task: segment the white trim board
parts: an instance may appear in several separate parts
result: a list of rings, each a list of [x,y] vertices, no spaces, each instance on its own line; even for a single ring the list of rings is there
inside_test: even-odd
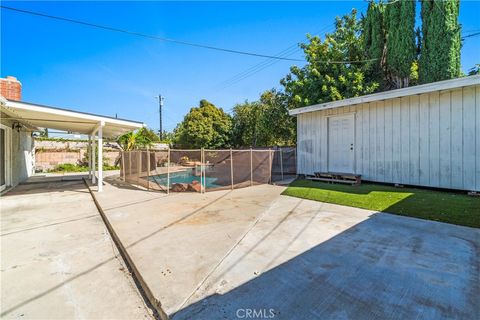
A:
[[[102,121],[114,124],[131,126],[135,126],[142,127],[144,124],[141,122],[127,120],[109,117],[70,110],[47,106],[24,102],[9,100],[7,100],[6,107],[9,107],[13,109],[36,111],[38,112],[47,113],[80,119],[89,120],[96,122]]]
[[[476,75],[465,77],[442,81],[399,89],[382,92],[341,100],[318,104],[290,110],[289,114],[293,116],[304,113],[336,108],[346,106],[395,98],[437,91],[448,90],[468,86],[480,84],[480,75]]]
[[[25,125],[34,129],[41,128],[49,128],[83,134],[91,134],[97,130],[99,126],[103,126],[103,137],[115,137],[130,131],[141,128],[145,125],[140,122],[127,120],[76,111],[41,105],[11,100],[4,100],[0,109],[13,121],[18,121]]]

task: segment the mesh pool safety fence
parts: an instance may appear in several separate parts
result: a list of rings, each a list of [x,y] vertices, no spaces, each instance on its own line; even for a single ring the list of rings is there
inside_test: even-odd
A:
[[[273,183],[296,175],[296,151],[294,147],[267,149],[224,149],[220,150],[202,149],[185,150],[177,149],[172,149],[161,151],[123,151],[121,157],[121,179],[126,182],[152,190],[181,192],[181,191],[204,192],[212,190],[231,189],[241,188],[255,185]]]

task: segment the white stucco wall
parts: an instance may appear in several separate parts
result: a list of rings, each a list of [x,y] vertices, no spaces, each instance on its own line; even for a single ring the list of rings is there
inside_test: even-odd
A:
[[[16,130],[12,130],[12,179],[13,185],[15,185],[26,180],[30,176],[34,173],[34,168],[33,145],[33,140],[31,136],[31,132],[22,131],[18,132]]]
[[[11,186],[14,186],[21,182],[25,181],[30,176],[34,173],[34,163],[33,150],[34,146],[33,139],[31,136],[31,131],[26,131],[24,127],[19,132],[13,128],[11,131],[10,153],[11,157],[10,159],[11,165]],[[11,128],[13,122],[3,117],[2,116],[1,123]]]

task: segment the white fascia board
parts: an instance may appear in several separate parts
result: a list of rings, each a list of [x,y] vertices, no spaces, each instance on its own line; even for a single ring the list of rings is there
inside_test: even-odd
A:
[[[1,103],[1,112],[5,114],[7,116],[4,120],[15,121],[19,121],[29,128],[30,129],[35,131],[40,129],[39,128],[28,121],[24,120],[18,120],[18,118],[21,118],[15,111],[10,108],[7,108],[7,104],[8,100],[2,98]],[[13,117],[11,118],[8,117]]]
[[[289,115],[296,115],[304,113],[317,111],[364,103],[396,98],[413,95],[416,95],[431,92],[446,90],[473,85],[480,85],[480,75],[476,75],[465,77],[442,81],[421,85],[371,94],[347,99],[329,102],[290,110]]]
[[[140,128],[144,126],[144,123],[133,121],[126,120],[107,117],[97,115],[74,111],[52,107],[45,106],[17,101],[7,100],[7,107],[29,111],[33,111],[50,114],[53,114],[66,117],[85,120],[89,120],[93,122],[103,122],[122,126],[126,126],[136,128]]]

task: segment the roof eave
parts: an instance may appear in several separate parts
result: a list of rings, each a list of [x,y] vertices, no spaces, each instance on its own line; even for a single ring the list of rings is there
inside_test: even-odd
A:
[[[124,125],[134,126],[138,126],[138,129],[146,125],[142,122],[136,121],[106,116],[89,113],[67,109],[50,106],[28,102],[7,99],[7,106],[11,106],[23,109],[29,109],[47,112],[80,118],[87,120],[99,121],[103,121],[115,124]]]
[[[2,110],[14,120],[27,124],[33,127],[46,127],[83,134],[93,134],[96,126],[100,124],[104,127],[103,134],[105,137],[110,136],[115,136],[144,127],[145,123],[127,120],[80,112],[76,111],[17,101],[7,100],[1,100]],[[69,121],[72,125],[66,125]]]
[[[351,98],[319,104],[309,106],[290,110],[289,115],[293,116],[304,113],[317,111],[364,103],[396,98],[443,90],[448,90],[473,85],[480,85],[480,75],[471,76],[447,80],[421,85],[411,87],[392,90]]]

